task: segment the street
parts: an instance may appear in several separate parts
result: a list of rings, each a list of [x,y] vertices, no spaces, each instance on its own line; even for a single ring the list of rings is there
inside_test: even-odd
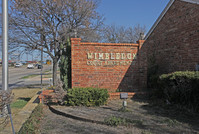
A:
[[[9,67],[9,87],[10,89],[14,88],[27,86],[30,85],[41,84],[41,80],[40,76],[34,77],[36,78],[25,79],[21,79],[22,77],[32,75],[38,74],[39,76],[41,73],[41,69],[36,69],[38,68],[32,69],[27,69],[27,65],[23,66],[19,68]],[[44,65],[43,71],[43,75],[45,72],[46,71],[50,70],[51,66],[49,65]],[[0,89],[2,86],[2,67],[0,67]],[[48,84],[49,82],[49,80],[47,79],[43,79],[43,84]]]

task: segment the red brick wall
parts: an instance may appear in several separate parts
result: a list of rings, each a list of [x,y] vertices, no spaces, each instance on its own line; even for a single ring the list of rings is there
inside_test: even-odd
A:
[[[137,69],[131,66],[135,64],[136,63],[132,62],[134,57],[133,54],[136,54],[138,49],[139,44],[127,44],[105,43],[87,43],[81,42],[81,39],[77,38],[73,38],[71,39],[72,51],[72,87],[93,87],[106,88],[112,91],[114,91],[117,89],[122,89],[122,91],[132,90],[136,88],[137,88],[132,81],[132,75],[131,75],[134,69]],[[93,57],[91,59],[91,52]],[[113,54],[111,59],[111,53]],[[94,62],[98,62],[94,64],[93,65]],[[99,56],[99,52],[100,54],[100,59]],[[101,55],[103,52],[103,56]],[[127,59],[127,55],[129,56]]]
[[[145,42],[142,47],[139,54],[140,62],[139,71],[137,72],[139,75],[140,83],[144,83],[146,87],[147,79],[147,72],[149,72],[149,66],[152,66],[152,61],[158,66],[157,71],[158,74],[169,73],[176,71],[182,71],[191,70],[189,71],[195,70],[195,66],[199,63],[199,5],[185,2],[178,0],[176,0],[160,22]]]
[[[162,73],[166,73],[175,71],[194,70],[197,63],[199,63],[199,5],[180,1],[176,1],[167,13],[153,33],[145,43],[151,46],[147,56],[149,56],[154,53],[155,53],[157,62],[159,66],[159,72]]]

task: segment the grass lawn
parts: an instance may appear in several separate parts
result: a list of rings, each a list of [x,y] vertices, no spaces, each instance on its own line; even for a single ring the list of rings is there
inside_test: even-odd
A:
[[[14,98],[11,104],[11,108],[13,116],[15,116],[28,102],[31,98],[37,94],[37,92],[41,91],[41,89],[39,88],[31,88],[33,89],[27,88],[22,88],[20,89],[13,89],[12,92],[14,94]]]
[[[41,75],[39,74],[31,74],[33,75],[29,75],[19,78],[22,79],[28,79],[33,78]],[[43,75],[42,73],[43,77],[44,78],[52,78],[52,73],[48,71],[46,71]],[[57,72],[57,76],[59,77],[60,73],[61,72]]]
[[[33,75],[29,75],[21,77],[20,79],[27,79],[32,78],[38,76],[37,74],[31,74]]]
[[[11,104],[11,108],[16,108],[20,109],[24,107],[28,102],[31,98],[20,98],[18,99],[14,102]]]

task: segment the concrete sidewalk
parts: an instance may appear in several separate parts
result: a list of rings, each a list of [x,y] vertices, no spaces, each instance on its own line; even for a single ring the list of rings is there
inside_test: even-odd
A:
[[[37,100],[36,102],[38,95],[35,95],[35,96],[31,98],[31,99],[22,109],[17,115],[13,117],[13,121],[15,132],[18,132],[27,119],[31,116],[30,115],[35,108],[38,104]],[[11,124],[9,119],[9,122],[4,129],[5,130],[0,131],[0,134],[12,134],[12,129]]]

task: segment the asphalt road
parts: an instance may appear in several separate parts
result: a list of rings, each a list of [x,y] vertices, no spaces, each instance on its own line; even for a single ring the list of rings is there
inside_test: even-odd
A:
[[[32,69],[27,69],[26,66],[23,66],[19,68],[9,67],[9,88],[11,89],[21,87],[25,87],[25,86],[41,84],[41,77],[39,77],[39,76],[35,78],[30,80],[31,79],[21,79],[22,77],[30,75],[36,74],[40,75],[41,73],[41,69],[36,69],[38,68]],[[2,86],[2,67],[0,67],[0,89]],[[43,72],[44,72],[51,69],[51,66],[47,65],[44,65]],[[49,84],[49,80],[43,79],[43,84]]]

